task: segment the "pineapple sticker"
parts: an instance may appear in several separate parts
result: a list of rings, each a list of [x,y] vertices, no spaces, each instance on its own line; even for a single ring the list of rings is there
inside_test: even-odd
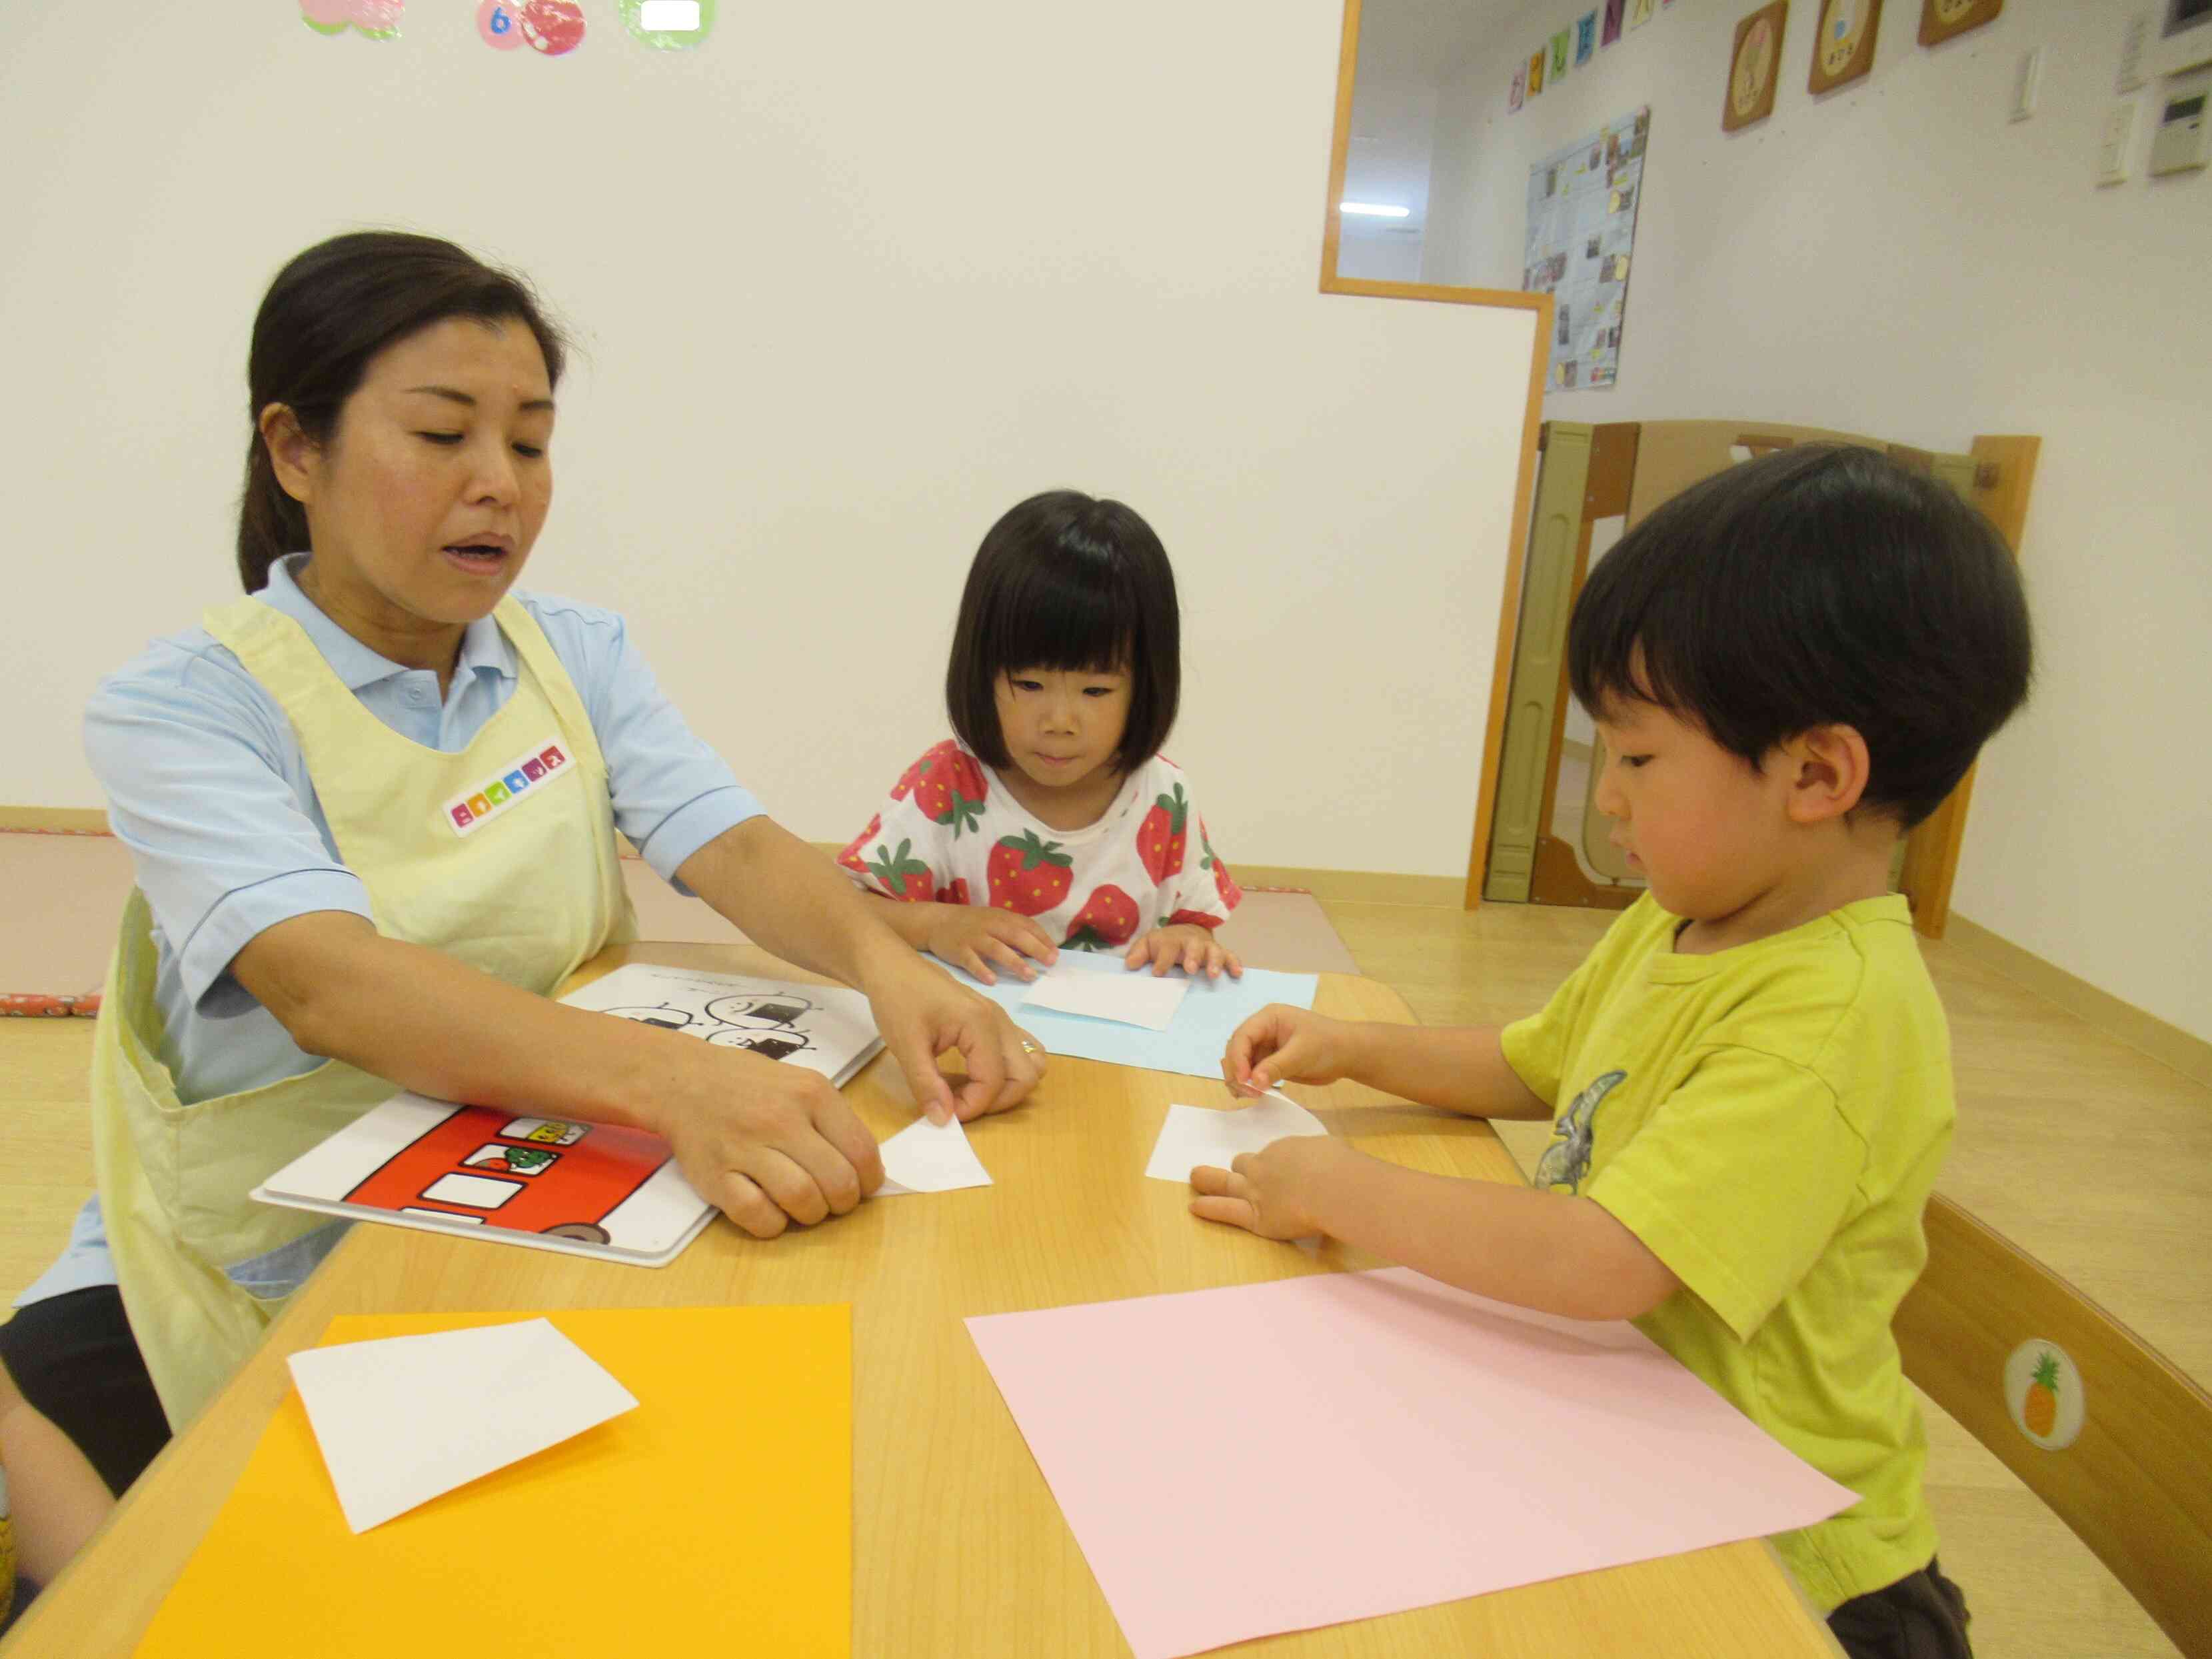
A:
[[[2005,1398],[2012,1419],[2023,1435],[2038,1447],[2054,1452],[2073,1444],[2084,1423],[2085,1394],[2080,1370],[2063,1348],[2045,1340],[2033,1339],[2017,1346],[2006,1361],[2003,1379]]]
[[[2032,1380],[2026,1395],[2023,1410],[2024,1425],[2032,1437],[2043,1439],[2051,1436],[2055,1426],[2057,1407],[2058,1371],[2057,1358],[2047,1350],[2039,1357],[2032,1373]]]

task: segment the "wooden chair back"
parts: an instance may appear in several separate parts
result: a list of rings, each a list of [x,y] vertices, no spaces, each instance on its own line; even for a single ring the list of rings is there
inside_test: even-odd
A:
[[[1936,1195],[1927,1210],[1928,1265],[1893,1322],[1906,1375],[2020,1477],[2092,1549],[2189,1659],[2212,1659],[2212,1397],[2078,1290],[1953,1202]],[[2048,1399],[2022,1401],[2023,1375],[2041,1367]],[[2063,1449],[2048,1449],[2036,1437],[2059,1438],[2078,1407],[2079,1434]],[[2068,1358],[2079,1378],[2078,1400],[2063,1398],[2075,1385],[2060,1368]],[[2045,1367],[2044,1349],[2062,1351]]]

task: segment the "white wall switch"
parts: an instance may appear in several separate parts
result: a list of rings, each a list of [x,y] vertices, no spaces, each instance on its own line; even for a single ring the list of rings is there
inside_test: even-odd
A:
[[[2136,90],[2144,84],[2143,56],[2149,37],[2153,19],[2149,13],[2140,13],[2127,19],[2124,27],[2117,90],[2123,93]]]
[[[2122,183],[2130,176],[2132,139],[2137,106],[2136,100],[2127,100],[2117,102],[2107,111],[2100,132],[2098,182],[2106,185]]]
[[[2027,53],[2021,60],[2017,80],[2014,101],[2010,118],[2014,121],[2025,120],[2034,113],[2043,64],[2045,47],[2038,46]]]
[[[2203,70],[2170,82],[2160,94],[2160,115],[2150,153],[2148,172],[2155,175],[2203,167],[2212,157],[2212,125],[2207,122],[2207,99],[2212,99],[2212,70]]]

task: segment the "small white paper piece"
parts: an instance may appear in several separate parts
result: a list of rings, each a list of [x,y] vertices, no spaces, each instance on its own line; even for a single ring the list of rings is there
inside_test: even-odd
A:
[[[572,1437],[639,1405],[629,1391],[544,1318],[516,1322],[301,1350],[289,1361],[348,1523],[357,1534],[459,1486]]]
[[[943,1192],[993,1184],[991,1176],[977,1158],[961,1121],[956,1118],[939,1126],[924,1117],[881,1143],[880,1152],[886,1176],[876,1196]]]
[[[1277,1139],[1296,1136],[1325,1136],[1328,1131],[1312,1114],[1285,1096],[1271,1091],[1264,1098],[1238,1109],[1225,1110],[1171,1104],[1146,1171],[1146,1176],[1188,1185],[1192,1170],[1202,1164],[1227,1169],[1237,1154],[1259,1152]]]
[[[1146,969],[1120,974],[1046,975],[1031,985],[1022,1006],[1091,1017],[1161,1031],[1168,1029],[1190,987],[1189,980],[1177,973],[1157,977]]]

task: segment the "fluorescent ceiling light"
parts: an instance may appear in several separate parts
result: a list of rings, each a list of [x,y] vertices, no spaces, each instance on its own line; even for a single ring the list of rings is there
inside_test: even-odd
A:
[[[1363,203],[1346,200],[1340,203],[1340,211],[1347,214],[1393,218],[1402,218],[1409,216],[1409,207]]]

